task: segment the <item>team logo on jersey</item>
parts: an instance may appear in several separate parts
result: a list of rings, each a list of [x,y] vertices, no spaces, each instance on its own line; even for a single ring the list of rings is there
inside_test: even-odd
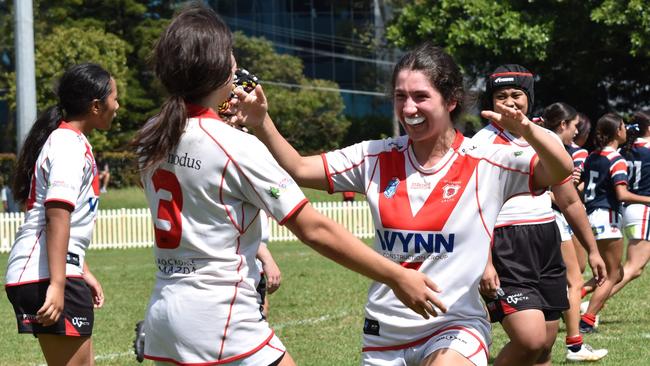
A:
[[[385,190],[384,191],[384,196],[387,198],[392,198],[395,194],[398,186],[400,182],[398,178],[397,177],[393,177],[389,182]]]
[[[281,189],[277,187],[272,187],[274,186],[270,187],[268,191],[267,191],[272,198],[277,199],[280,197],[281,193]]]
[[[393,149],[398,149],[396,150],[402,149],[403,146],[398,143],[394,141],[392,141],[387,144]]]
[[[442,187],[443,193],[443,201],[447,201],[452,199],[453,197],[457,195],[460,190],[461,186],[460,184],[453,183],[449,183]]]
[[[523,153],[523,151],[515,151],[514,154],[515,157],[518,157],[522,155]]]

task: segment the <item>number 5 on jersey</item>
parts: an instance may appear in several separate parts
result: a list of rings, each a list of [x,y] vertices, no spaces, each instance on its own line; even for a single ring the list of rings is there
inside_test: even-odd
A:
[[[155,191],[158,198],[158,206],[156,210],[156,216],[154,219],[155,243],[159,248],[170,249],[176,249],[180,244],[182,229],[181,211],[183,206],[183,197],[180,184],[176,176],[171,172],[159,168],[152,176],[152,180]]]

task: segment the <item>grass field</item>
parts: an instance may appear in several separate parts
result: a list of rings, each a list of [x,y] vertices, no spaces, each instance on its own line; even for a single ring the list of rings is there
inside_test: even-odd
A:
[[[127,187],[129,188],[115,189],[110,189],[106,192],[101,194],[101,198],[100,209],[106,209],[133,208],[143,208],[147,207],[145,196],[141,188],[137,187]],[[341,201],[342,197],[340,193],[332,194],[322,191],[306,188],[301,188],[310,202],[329,201]],[[362,199],[357,195],[358,199]]]
[[[283,283],[279,291],[271,296],[270,322],[299,365],[359,365],[360,331],[363,322],[362,311],[368,281],[359,275],[344,269],[321,257],[303,244],[293,243],[274,243],[270,247],[283,272]],[[151,249],[90,251],[87,258],[97,277],[102,281],[107,299],[104,308],[96,312],[96,323],[94,340],[97,365],[138,365],[131,352],[134,325],[137,320],[142,319],[154,278],[154,268]],[[607,347],[611,353],[597,365],[650,365],[650,300],[650,280],[647,274],[631,284],[603,310],[600,333],[586,336],[586,341],[596,347]],[[29,335],[18,335],[12,309],[5,295],[0,298],[0,365],[38,365],[44,362],[35,339]],[[553,354],[554,364],[564,364],[564,335],[562,326]],[[496,352],[504,345],[505,337],[500,327],[496,325],[492,352]],[[0,256],[0,263],[6,263],[7,255]],[[0,278],[4,280],[4,266]]]

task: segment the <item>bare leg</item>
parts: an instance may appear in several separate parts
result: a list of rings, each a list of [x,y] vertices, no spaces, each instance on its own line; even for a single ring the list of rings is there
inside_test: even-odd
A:
[[[278,365],[279,366],[294,366],[296,365],[293,359],[289,353],[287,351],[281,361]]]
[[[551,355],[553,346],[558,332],[559,326],[559,319],[554,321],[546,321],[546,340],[542,351],[540,355],[535,364],[537,366],[551,366]]]
[[[579,240],[574,236],[572,236],[573,245],[574,247],[577,259],[579,265],[580,273],[584,273],[586,268],[587,262],[587,253],[583,246],[581,244]]]
[[[91,337],[74,337],[61,335],[47,334],[38,334],[39,343],[48,365],[84,366],[94,365],[94,358]]]
[[[644,268],[650,259],[650,242],[642,240],[630,240],[628,244],[626,261],[623,270],[623,277],[621,281],[614,285],[610,294],[610,298],[614,296],[619,291],[629,282],[639,277],[642,273]]]
[[[623,239],[606,239],[606,240],[597,240],[599,251],[605,262],[608,275],[602,286],[596,287],[590,300],[587,312],[589,314],[597,315],[602,308],[610,294],[614,285],[623,278],[621,262],[623,250]]]
[[[564,313],[564,320],[566,327],[566,335],[569,337],[579,335],[580,308],[581,298],[581,290],[583,282],[582,275],[580,270],[578,261],[576,257],[575,248],[572,241],[566,241],[561,243],[561,250],[563,259],[566,266],[566,270],[568,286],[569,308]]]
[[[503,366],[516,365],[521,366],[534,365],[542,354],[547,341],[547,331],[546,322],[542,310],[531,309],[516,312],[505,317],[501,323],[510,340],[499,353],[494,361],[494,366]]]
[[[448,365],[461,366],[473,366],[474,364],[461,354],[454,350],[445,348],[446,349],[441,349],[434,352],[424,359],[420,365],[421,366],[444,366]]]

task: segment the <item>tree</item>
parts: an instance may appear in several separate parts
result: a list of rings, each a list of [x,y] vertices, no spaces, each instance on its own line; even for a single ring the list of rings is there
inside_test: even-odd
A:
[[[57,27],[49,34],[36,36],[35,70],[36,78],[38,109],[42,110],[57,103],[54,87],[57,80],[67,68],[75,64],[83,62],[95,62],[100,64],[110,72],[115,78],[120,96],[128,95],[125,81],[127,72],[126,55],[129,51],[129,46],[117,36],[98,29],[69,27]],[[109,146],[105,132],[98,132],[90,136],[92,146],[100,150]],[[15,109],[16,82],[9,82],[9,92],[6,98],[9,103],[10,109]],[[9,80],[15,80],[15,73],[11,72],[7,75]],[[117,122],[113,128],[119,130],[120,126]]]
[[[323,89],[337,90],[339,85],[331,81],[308,79],[303,75],[303,64],[299,58],[288,55],[278,55],[270,42],[262,38],[248,37],[236,31],[234,52],[239,66],[247,69],[259,77],[269,102],[269,112],[280,131],[295,148],[304,153],[314,153],[340,147],[351,123],[342,114],[344,107],[343,101],[339,93]],[[293,88],[277,85],[276,83],[292,84],[298,86]]]
[[[475,81],[502,63],[521,63],[540,77],[536,85],[536,106],[541,107],[557,101],[564,101],[595,118],[607,111],[626,113],[647,106],[650,94],[650,3],[642,0],[606,0],[599,3],[576,0],[534,1],[510,0],[506,1],[486,0],[463,1],[459,0],[421,0],[416,2],[394,1],[398,14],[388,29],[387,39],[398,47],[409,47],[429,39],[446,48],[463,67],[467,75]]]
[[[99,133],[91,138],[97,150],[104,149],[124,149],[137,128],[149,117],[155,113],[162,100],[163,95],[147,65],[147,60],[154,42],[181,2],[169,0],[146,1],[130,0],[58,0],[54,1],[34,0],[34,32],[36,40],[37,56],[41,47],[48,47],[47,53],[56,57],[62,55],[67,44],[74,44],[79,47],[92,47],[95,41],[109,47],[85,54],[86,50],[77,49],[78,55],[99,63],[113,71],[109,65],[118,60],[111,60],[111,45],[120,40],[125,52],[120,53],[119,60],[129,67],[115,76],[119,87],[121,107],[112,129],[106,133]],[[10,60],[14,60],[13,39],[13,5],[8,3],[0,3],[0,53],[5,52]],[[14,65],[0,63],[0,88],[15,89]],[[76,30],[76,32],[67,32],[67,37],[60,37],[50,43],[52,35],[66,28]],[[39,91],[38,109],[42,110],[47,104],[48,100],[41,100],[41,92]],[[40,69],[49,67],[36,59],[37,77]],[[87,34],[100,35],[98,39],[88,39]],[[6,7],[8,11],[2,13],[2,7]],[[50,41],[41,42],[47,36]],[[74,61],[84,61],[82,57]],[[125,92],[128,84],[128,96]],[[39,80],[39,90],[42,85]]]
[[[155,78],[147,62],[155,41],[171,18],[174,12],[184,2],[169,0],[146,1],[130,0],[58,0],[52,1],[34,0],[34,23],[36,39],[36,68],[39,111],[54,103],[51,88],[54,80],[71,64],[86,61],[97,62],[112,72],[118,83],[121,107],[110,131],[91,135],[91,142],[97,151],[124,149],[135,131],[150,117],[156,113],[165,96],[163,89]],[[339,147],[350,123],[342,116],[343,103],[339,93],[314,89],[319,88],[339,89],[335,83],[319,80],[309,80],[304,77],[300,58],[277,54],[268,41],[235,34],[238,62],[260,76],[264,80],[291,84],[299,87],[291,89],[269,83],[265,88],[271,104],[270,111],[282,132],[304,153]],[[4,50],[13,58],[12,6],[0,1],[0,11],[5,7],[10,11],[0,14],[0,53]],[[0,63],[0,88],[5,87],[11,91],[7,97],[14,109],[15,81],[13,66]]]

